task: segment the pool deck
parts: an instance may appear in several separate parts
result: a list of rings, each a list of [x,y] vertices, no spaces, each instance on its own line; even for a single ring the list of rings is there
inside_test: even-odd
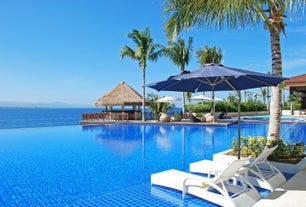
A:
[[[97,125],[106,124],[123,123],[127,123],[148,124],[167,124],[174,125],[172,124],[183,125],[199,125],[208,126],[206,125],[213,126],[228,126],[237,123],[237,117],[233,117],[232,119],[220,119],[219,118],[217,122],[191,122],[190,119],[182,119],[181,121],[175,122],[161,122],[157,120],[149,120],[142,122],[144,121],[138,120],[110,120],[94,119],[82,120],[80,121],[80,125]],[[296,116],[290,116],[296,118],[300,121],[286,120],[282,120],[282,123],[295,123],[297,122],[302,123],[306,123],[306,115],[294,115]],[[256,119],[241,117],[241,122],[249,122],[266,123],[270,121],[268,120],[264,120]]]
[[[195,125],[202,126],[228,126],[237,123],[237,120],[235,119],[223,119],[219,120],[216,122],[190,122],[190,120],[188,119],[184,119],[180,121],[176,122],[160,122],[156,120],[149,120],[142,122],[144,121],[138,120],[122,120],[118,121],[112,120],[101,120],[97,119],[95,120],[82,120],[80,121],[80,125],[97,125],[106,124],[125,123],[144,124],[154,124],[177,125]]]
[[[266,197],[258,201],[253,207],[285,207],[289,206],[300,207],[305,207],[306,205],[306,166],[305,168],[279,187],[273,192]]]

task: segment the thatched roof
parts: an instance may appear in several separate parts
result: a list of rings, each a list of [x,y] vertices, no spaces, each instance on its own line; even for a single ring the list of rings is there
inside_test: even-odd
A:
[[[109,92],[105,95],[103,96],[95,102],[95,106],[122,106],[141,105],[142,103],[142,96],[136,91],[127,84],[124,82],[122,82],[119,84]]]

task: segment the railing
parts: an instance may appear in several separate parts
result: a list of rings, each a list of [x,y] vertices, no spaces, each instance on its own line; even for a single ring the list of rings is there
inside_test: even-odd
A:
[[[290,126],[286,128],[284,132],[282,133],[281,137],[284,138],[287,133],[289,136],[286,142],[285,142],[287,145],[287,142],[294,143],[298,143],[302,142],[302,138],[304,137],[304,131],[302,130],[298,131],[297,129],[294,134],[293,134],[291,130],[293,130],[295,125],[299,124],[300,123],[305,123],[305,119],[301,118],[296,118]]]
[[[82,120],[103,120],[101,121],[109,120],[113,120],[118,121],[127,120],[125,121],[129,120],[129,114],[124,112],[105,112],[101,113],[83,113],[82,116]]]

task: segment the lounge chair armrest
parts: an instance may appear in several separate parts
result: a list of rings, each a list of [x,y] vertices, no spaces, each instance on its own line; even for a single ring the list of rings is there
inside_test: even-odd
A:
[[[212,188],[216,190],[222,194],[222,195],[227,196],[229,195],[224,191],[224,190],[214,183],[215,181],[215,179],[200,179],[190,178],[186,178],[183,183],[183,189],[182,196],[184,200],[186,193],[188,193],[188,188],[191,187],[195,187],[202,188],[204,192],[210,188]]]

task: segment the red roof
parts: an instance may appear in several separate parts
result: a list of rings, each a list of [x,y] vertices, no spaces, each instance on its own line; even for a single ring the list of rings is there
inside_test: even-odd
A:
[[[290,78],[290,79],[285,81],[285,83],[293,83],[302,82],[306,82],[306,74],[302,74],[302,75],[295,76]]]

